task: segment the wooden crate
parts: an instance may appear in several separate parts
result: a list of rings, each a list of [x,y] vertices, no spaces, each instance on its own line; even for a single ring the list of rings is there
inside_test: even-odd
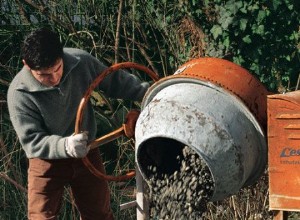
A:
[[[267,98],[268,133],[268,154],[269,188],[269,196],[270,210],[300,211],[300,91],[297,91],[284,94],[269,95]]]

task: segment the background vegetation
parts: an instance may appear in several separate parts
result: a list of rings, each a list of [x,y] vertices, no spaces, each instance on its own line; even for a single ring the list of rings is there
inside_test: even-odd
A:
[[[125,61],[137,62],[151,68],[162,77],[173,74],[180,65],[193,58],[208,56],[219,57],[232,61],[246,68],[262,82],[271,91],[280,93],[297,89],[300,63],[299,53],[300,49],[299,36],[300,5],[298,0],[205,0],[201,1],[191,0],[168,1],[164,0],[121,0],[117,1],[99,0],[1,0],[0,6],[0,134],[0,219],[26,219],[26,176],[27,162],[9,119],[6,103],[6,92],[11,81],[22,65],[19,55],[21,40],[34,28],[47,26],[58,31],[65,46],[83,48],[108,65]],[[219,203],[211,204],[206,219],[271,219],[272,213],[268,211],[267,173],[256,186],[241,190],[240,194]],[[118,127],[123,120],[124,115],[129,108],[138,107],[140,103],[133,103],[121,100],[111,100],[95,92],[94,101],[98,119],[100,136]],[[134,166],[134,141],[122,138],[101,148],[109,173],[118,173]],[[111,183],[113,207],[117,219],[135,219],[135,209],[119,210],[119,204],[134,199],[134,180],[124,183]],[[62,219],[75,219],[78,215],[73,209],[71,199],[66,192]],[[151,80],[141,73],[137,73],[144,80]],[[293,218],[296,214],[292,213],[289,218]]]

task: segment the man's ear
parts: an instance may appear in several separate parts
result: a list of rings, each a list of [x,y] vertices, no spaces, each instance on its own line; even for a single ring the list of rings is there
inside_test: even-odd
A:
[[[28,65],[24,59],[22,59],[23,65],[27,68],[28,68],[29,71],[31,69]]]

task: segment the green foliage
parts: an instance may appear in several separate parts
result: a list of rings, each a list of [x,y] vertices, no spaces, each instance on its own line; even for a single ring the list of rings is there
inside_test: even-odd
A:
[[[232,0],[224,1],[209,0],[201,1],[193,1],[183,0],[177,1],[151,0],[146,2],[137,0],[124,1],[121,22],[119,45],[117,49],[119,53],[120,61],[134,61],[149,66],[163,76],[172,74],[178,67],[189,59],[201,56],[209,56],[225,58],[242,66],[258,77],[270,90],[276,91],[280,85],[291,91],[295,86],[299,72],[299,5],[296,0],[272,1],[261,0],[257,1]],[[41,4],[31,5],[23,3],[22,13],[18,13],[18,8],[15,1],[6,1],[8,6],[6,12],[11,12],[1,14],[2,23],[10,25],[1,26],[0,36],[4,37],[1,43],[9,50],[6,56],[14,59],[12,67],[20,66],[17,60],[18,56],[14,56],[13,51],[18,51],[18,41],[32,28],[38,26],[49,26],[60,31],[62,39],[66,46],[77,46],[87,50],[97,57],[105,61],[108,65],[114,62],[118,7],[119,1],[110,2],[106,0],[90,1],[78,1],[76,5],[70,0],[59,2],[51,1],[46,5]],[[196,50],[204,50],[200,53],[191,53],[197,46],[193,37],[195,37],[195,27],[203,30],[205,44]],[[188,18],[195,26],[185,26],[183,20]],[[1,55],[5,53],[2,47]]]
[[[299,20],[300,16],[299,11],[299,4],[292,0],[280,1],[236,1],[231,0],[224,2],[216,3],[216,1],[207,1],[206,6],[213,4],[216,11],[216,16],[211,28],[207,28],[213,37],[209,39],[213,47],[208,51],[208,55],[217,55],[230,60],[244,67],[257,76],[270,90],[275,91],[282,85],[288,89],[294,89],[296,84],[300,66],[299,57]]]

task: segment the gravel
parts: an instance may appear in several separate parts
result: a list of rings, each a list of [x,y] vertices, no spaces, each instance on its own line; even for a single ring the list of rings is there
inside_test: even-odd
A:
[[[165,173],[160,171],[156,166],[150,165],[147,168],[149,173],[149,177],[148,181],[149,189],[146,195],[150,203],[150,218],[155,220],[168,219],[184,220],[191,219],[201,219],[201,218],[207,207],[207,203],[212,195],[214,190],[214,181],[207,165],[203,159],[189,147],[185,146],[180,153],[176,157],[179,169],[174,170],[172,173]]]

